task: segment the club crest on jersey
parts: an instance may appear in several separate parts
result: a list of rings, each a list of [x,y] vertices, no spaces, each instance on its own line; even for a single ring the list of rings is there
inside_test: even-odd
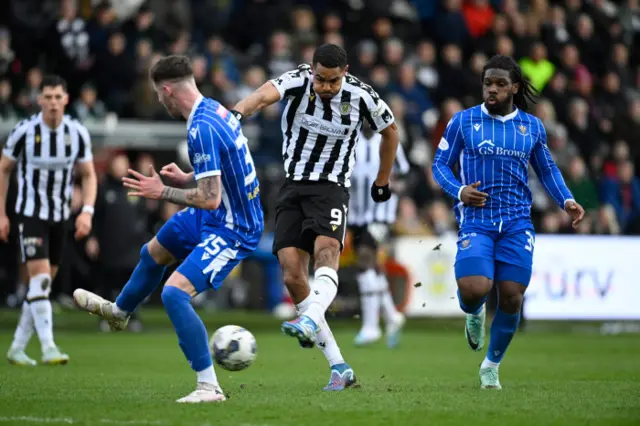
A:
[[[527,135],[527,127],[523,125],[519,125],[518,128],[521,134],[525,136]]]
[[[446,139],[443,136],[440,141],[438,147],[440,149],[444,151],[448,150],[449,146],[449,145]]]
[[[461,248],[463,249],[467,249],[470,245],[470,239],[466,239],[461,242]]]
[[[340,109],[341,115],[347,115],[351,113],[352,109],[352,107],[350,103],[348,102],[344,102],[340,104]]]
[[[35,141],[36,143],[40,143],[41,139],[40,135],[38,134],[36,135],[35,136]]]

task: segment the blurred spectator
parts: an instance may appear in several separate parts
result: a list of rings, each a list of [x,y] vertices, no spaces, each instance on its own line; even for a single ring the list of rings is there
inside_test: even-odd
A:
[[[13,105],[11,101],[12,87],[8,80],[0,80],[0,121],[13,122],[17,120],[17,114]]]
[[[74,114],[78,120],[83,122],[103,120],[106,116],[107,112],[106,106],[101,100],[97,99],[97,92],[93,86],[86,84],[81,89],[79,98],[74,102],[72,106]]]
[[[634,165],[629,161],[625,161],[618,165],[618,174],[616,179],[606,179],[603,183],[601,191],[603,203],[610,205],[615,211],[618,223],[624,233],[637,235],[640,234],[640,179],[634,175]]]
[[[439,15],[436,21],[434,30],[436,41],[443,45],[452,44],[460,46],[465,46],[469,34],[464,17],[461,11],[462,0],[444,0],[443,3],[444,10]]]
[[[478,38],[486,34],[491,27],[493,23],[495,12],[493,8],[490,4],[489,0],[473,0],[463,3],[462,11],[470,36],[474,38]]]
[[[439,76],[437,66],[436,67],[437,53],[434,44],[429,41],[421,41],[416,48],[415,64],[417,72],[417,81],[428,90],[429,94],[433,95],[436,91],[439,83]]]
[[[132,114],[129,109],[130,105],[130,98],[129,94],[135,82],[136,66],[132,55],[127,52],[126,47],[126,39],[122,33],[116,32],[111,35],[108,40],[108,47],[107,51],[97,57],[96,65],[97,69],[96,81],[99,95],[104,99],[108,109],[115,112],[120,115]]]
[[[587,213],[597,210],[600,204],[596,184],[589,176],[588,171],[583,159],[580,157],[575,157],[570,160],[566,181],[568,187],[576,199],[579,200]]]
[[[40,108],[38,104],[38,96],[40,92],[40,87],[43,77],[43,73],[41,69],[37,68],[33,68],[28,71],[26,81],[26,87],[23,88],[18,95],[16,102],[18,109],[23,116],[28,116],[37,113]]]
[[[531,47],[531,53],[529,57],[526,57],[520,60],[520,64],[525,75],[531,82],[534,88],[540,92],[542,92],[555,73],[555,66],[547,58],[547,51],[545,46],[540,42],[536,42]]]
[[[406,63],[400,68],[399,79],[399,84],[395,86],[393,90],[403,98],[406,104],[406,116],[409,124],[418,125],[422,124],[422,116],[423,112],[431,108],[432,104],[424,89],[419,86],[416,80],[415,67],[410,63]]]

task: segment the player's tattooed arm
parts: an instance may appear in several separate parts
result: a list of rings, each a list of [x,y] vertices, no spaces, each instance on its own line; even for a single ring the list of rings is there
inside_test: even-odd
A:
[[[162,192],[162,199],[181,205],[211,210],[217,209],[221,202],[221,180],[219,175],[202,178],[197,181],[197,187],[189,189],[182,189],[166,186]]]

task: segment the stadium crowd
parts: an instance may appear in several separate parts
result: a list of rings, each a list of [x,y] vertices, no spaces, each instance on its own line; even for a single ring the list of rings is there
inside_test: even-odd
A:
[[[265,81],[310,60],[315,46],[326,41],[344,46],[350,54],[350,71],[375,88],[392,108],[413,170],[403,185],[396,234],[442,234],[456,231],[451,200],[446,199],[431,178],[430,160],[449,120],[455,112],[481,102],[481,72],[486,59],[494,54],[513,55],[542,96],[533,112],[545,123],[550,148],[573,193],[589,214],[577,231],[572,230],[568,219],[545,194],[535,177],[531,177],[534,197],[533,217],[539,232],[554,233],[640,234],[640,68],[640,8],[638,0],[611,1],[607,0],[441,0],[128,0],[124,1],[68,0],[15,0],[3,2],[0,35],[0,119],[11,122],[37,111],[38,85],[44,73],[56,73],[68,80],[71,99],[69,112],[84,122],[104,120],[109,114],[136,120],[169,120],[148,82],[148,69],[163,54],[187,54],[192,57],[196,79],[203,93],[231,106]],[[276,187],[281,175],[280,104],[243,123],[263,185]],[[175,206],[141,202],[127,203],[126,193],[117,208],[126,219],[133,211],[141,220],[109,225],[129,228],[131,241],[119,239],[109,251],[129,254],[134,266],[138,252],[126,248],[141,245],[155,227],[177,210]],[[110,158],[100,166],[102,199],[120,194],[118,180],[130,159],[140,164],[154,161],[146,152],[136,157],[96,149],[96,158]],[[83,243],[84,256],[90,262],[100,251],[95,240]],[[262,197],[268,214],[270,197]]]

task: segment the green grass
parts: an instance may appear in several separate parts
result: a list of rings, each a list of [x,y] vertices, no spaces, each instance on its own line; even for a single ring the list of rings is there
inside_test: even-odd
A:
[[[474,425],[563,425],[640,425],[640,340],[635,336],[601,336],[596,334],[559,332],[530,332],[517,336],[501,368],[502,391],[480,391],[476,372],[483,356],[467,349],[460,322],[432,322],[423,327],[416,321],[407,332],[400,348],[391,352],[382,344],[363,349],[354,348],[351,343],[355,329],[355,322],[339,322],[335,334],[346,357],[358,374],[363,388],[339,393],[325,393],[321,390],[328,380],[328,366],[319,350],[301,350],[294,341],[279,334],[276,321],[261,317],[220,314],[206,316],[209,329],[228,323],[241,323],[254,331],[259,345],[257,362],[246,371],[233,373],[217,369],[219,380],[230,399],[219,405],[183,406],[172,402],[193,390],[195,378],[184,359],[172,332],[156,313],[150,316],[151,329],[143,334],[102,334],[90,331],[96,324],[90,318],[66,313],[57,322],[56,340],[72,357],[68,366],[23,368],[0,364],[0,425],[58,424],[101,425],[115,424],[244,426],[309,425]],[[16,313],[0,313],[0,350],[8,347]],[[34,339],[28,351],[34,357],[39,356],[39,348]]]

